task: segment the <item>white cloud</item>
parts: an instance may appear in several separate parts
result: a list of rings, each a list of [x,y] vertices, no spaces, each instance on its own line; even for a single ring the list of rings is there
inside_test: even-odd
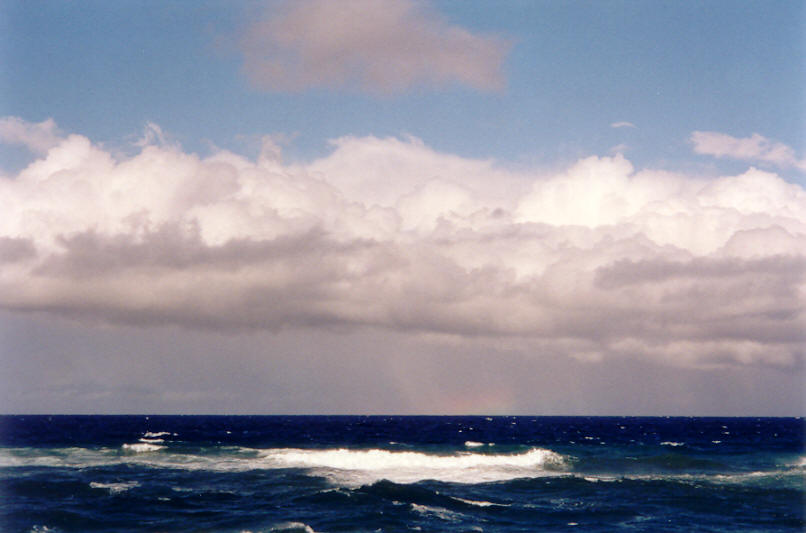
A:
[[[425,4],[408,0],[305,0],[286,3],[249,27],[240,43],[246,75],[256,87],[267,90],[301,90],[313,87],[328,86],[345,87],[379,93],[395,93],[416,85],[440,86],[450,83],[460,83],[484,90],[495,90],[504,86],[502,64],[509,45],[502,38],[474,34],[461,27],[450,25]]]
[[[0,199],[6,208],[0,222],[0,301],[5,309],[44,311],[83,320],[141,324],[173,324],[223,330],[301,328],[370,328],[477,342],[504,342],[525,351],[594,360],[616,357],[642,357],[685,366],[741,364],[795,365],[803,356],[806,255],[806,191],[771,173],[756,170],[708,181],[677,174],[637,169],[623,156],[585,158],[558,174],[511,173],[490,162],[439,153],[415,139],[346,138],[335,141],[331,155],[307,164],[283,164],[272,141],[255,161],[223,150],[205,158],[152,140],[133,156],[112,155],[80,135],[69,135],[13,178],[0,180]]]
[[[30,123],[16,117],[4,117],[0,119],[0,142],[8,144],[22,144],[30,150],[36,153],[44,153],[58,143],[60,139],[54,119],[47,119],[39,123]]]
[[[756,133],[746,138],[738,138],[723,133],[708,131],[694,131],[689,139],[694,146],[694,151],[699,154],[710,155],[720,158],[728,158],[760,163],[768,163],[781,168],[797,168],[801,170],[806,170],[806,160],[797,158],[794,150],[785,144],[768,139]]]
[[[615,122],[610,125],[613,128],[636,128],[636,127],[633,123],[625,121],[618,121],[620,122]]]
[[[624,143],[622,143],[612,147],[609,149],[609,153],[615,155],[619,154],[623,154],[630,149],[630,146]]]
[[[163,145],[167,144],[166,137],[160,126],[152,122],[147,122],[141,138],[134,142],[134,145],[141,148],[153,144],[158,144]]]

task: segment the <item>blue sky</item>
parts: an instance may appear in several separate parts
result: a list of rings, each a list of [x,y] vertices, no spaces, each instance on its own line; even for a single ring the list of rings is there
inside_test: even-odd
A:
[[[669,2],[439,2],[434,5],[448,22],[481,33],[498,35],[512,43],[503,65],[506,87],[500,91],[481,91],[454,83],[435,91],[425,87],[380,97],[353,90],[316,87],[289,93],[253,89],[239,71],[241,60],[233,43],[263,8],[255,3],[205,2],[89,2],[73,3],[6,2],[3,11],[3,58],[6,65],[0,111],[36,122],[51,117],[66,131],[81,133],[101,142],[117,142],[141,131],[146,121],[156,122],[191,151],[204,151],[207,143],[243,150],[238,137],[280,133],[295,136],[288,153],[304,159],[327,152],[327,140],[345,135],[416,136],[437,150],[514,164],[553,164],[592,154],[606,154],[614,145],[627,144],[631,158],[639,163],[672,169],[703,162],[692,154],[687,140],[692,130],[719,131],[741,138],[756,133],[804,151],[804,6],[798,2],[715,2],[693,3]],[[610,124],[625,121],[637,127],[613,129]]]
[[[0,364],[0,412],[371,413],[803,415],[806,330],[806,6],[803,2],[521,1],[300,0],[295,2],[149,1],[25,2],[0,0]]]

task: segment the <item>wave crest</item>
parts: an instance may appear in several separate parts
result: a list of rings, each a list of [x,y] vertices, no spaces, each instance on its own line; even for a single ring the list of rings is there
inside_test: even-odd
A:
[[[452,482],[472,483],[548,475],[567,466],[568,459],[562,455],[547,449],[533,448],[520,454],[492,454],[461,452],[450,454],[443,454],[375,449],[365,450],[342,449],[325,450],[287,449],[274,449],[264,450],[260,453],[267,466],[278,468],[303,468],[310,469],[340,483],[365,484],[384,479],[400,483],[409,483],[428,479]]]

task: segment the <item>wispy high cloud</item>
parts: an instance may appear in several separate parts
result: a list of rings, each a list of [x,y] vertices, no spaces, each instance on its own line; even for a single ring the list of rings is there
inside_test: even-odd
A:
[[[615,122],[610,125],[613,128],[636,128],[636,127],[633,123],[625,121],[621,121],[619,122]]]
[[[758,169],[709,181],[671,173],[636,169],[623,155],[583,158],[558,174],[516,173],[500,169],[492,162],[439,153],[415,139],[344,138],[334,142],[332,153],[311,163],[288,165],[267,153],[254,161],[223,150],[204,158],[153,138],[133,156],[113,155],[81,135],[69,135],[13,178],[0,180],[0,199],[5,210],[0,220],[0,305],[7,310],[48,312],[81,320],[151,325],[170,324],[222,330],[302,328],[369,328],[474,342],[504,342],[531,352],[598,360],[613,357],[649,358],[678,365],[797,364],[803,358],[806,267],[806,190]]]
[[[292,91],[324,86],[350,88],[385,94],[399,92],[416,85],[440,86],[451,83],[460,83],[483,90],[497,90],[505,85],[502,64],[509,46],[504,39],[494,36],[475,34],[464,28],[450,24],[426,4],[409,0],[305,0],[286,3],[281,8],[271,11],[266,19],[254,23],[247,31],[240,44],[244,62],[243,68],[250,81],[260,89],[275,91]]]
[[[720,158],[728,158],[759,163],[767,163],[782,168],[798,168],[806,171],[806,160],[797,158],[794,149],[782,143],[771,140],[756,133],[747,138],[738,138],[722,133],[710,131],[694,131],[689,139],[694,146],[694,151],[699,154],[710,155]]]

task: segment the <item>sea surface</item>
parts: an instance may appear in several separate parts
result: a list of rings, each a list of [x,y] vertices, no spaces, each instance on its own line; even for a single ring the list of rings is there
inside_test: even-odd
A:
[[[594,531],[804,531],[805,484],[804,418],[496,417],[252,416],[1,416],[0,421],[0,527],[6,532],[118,532],[135,531],[284,532],[391,531],[457,532]]]

